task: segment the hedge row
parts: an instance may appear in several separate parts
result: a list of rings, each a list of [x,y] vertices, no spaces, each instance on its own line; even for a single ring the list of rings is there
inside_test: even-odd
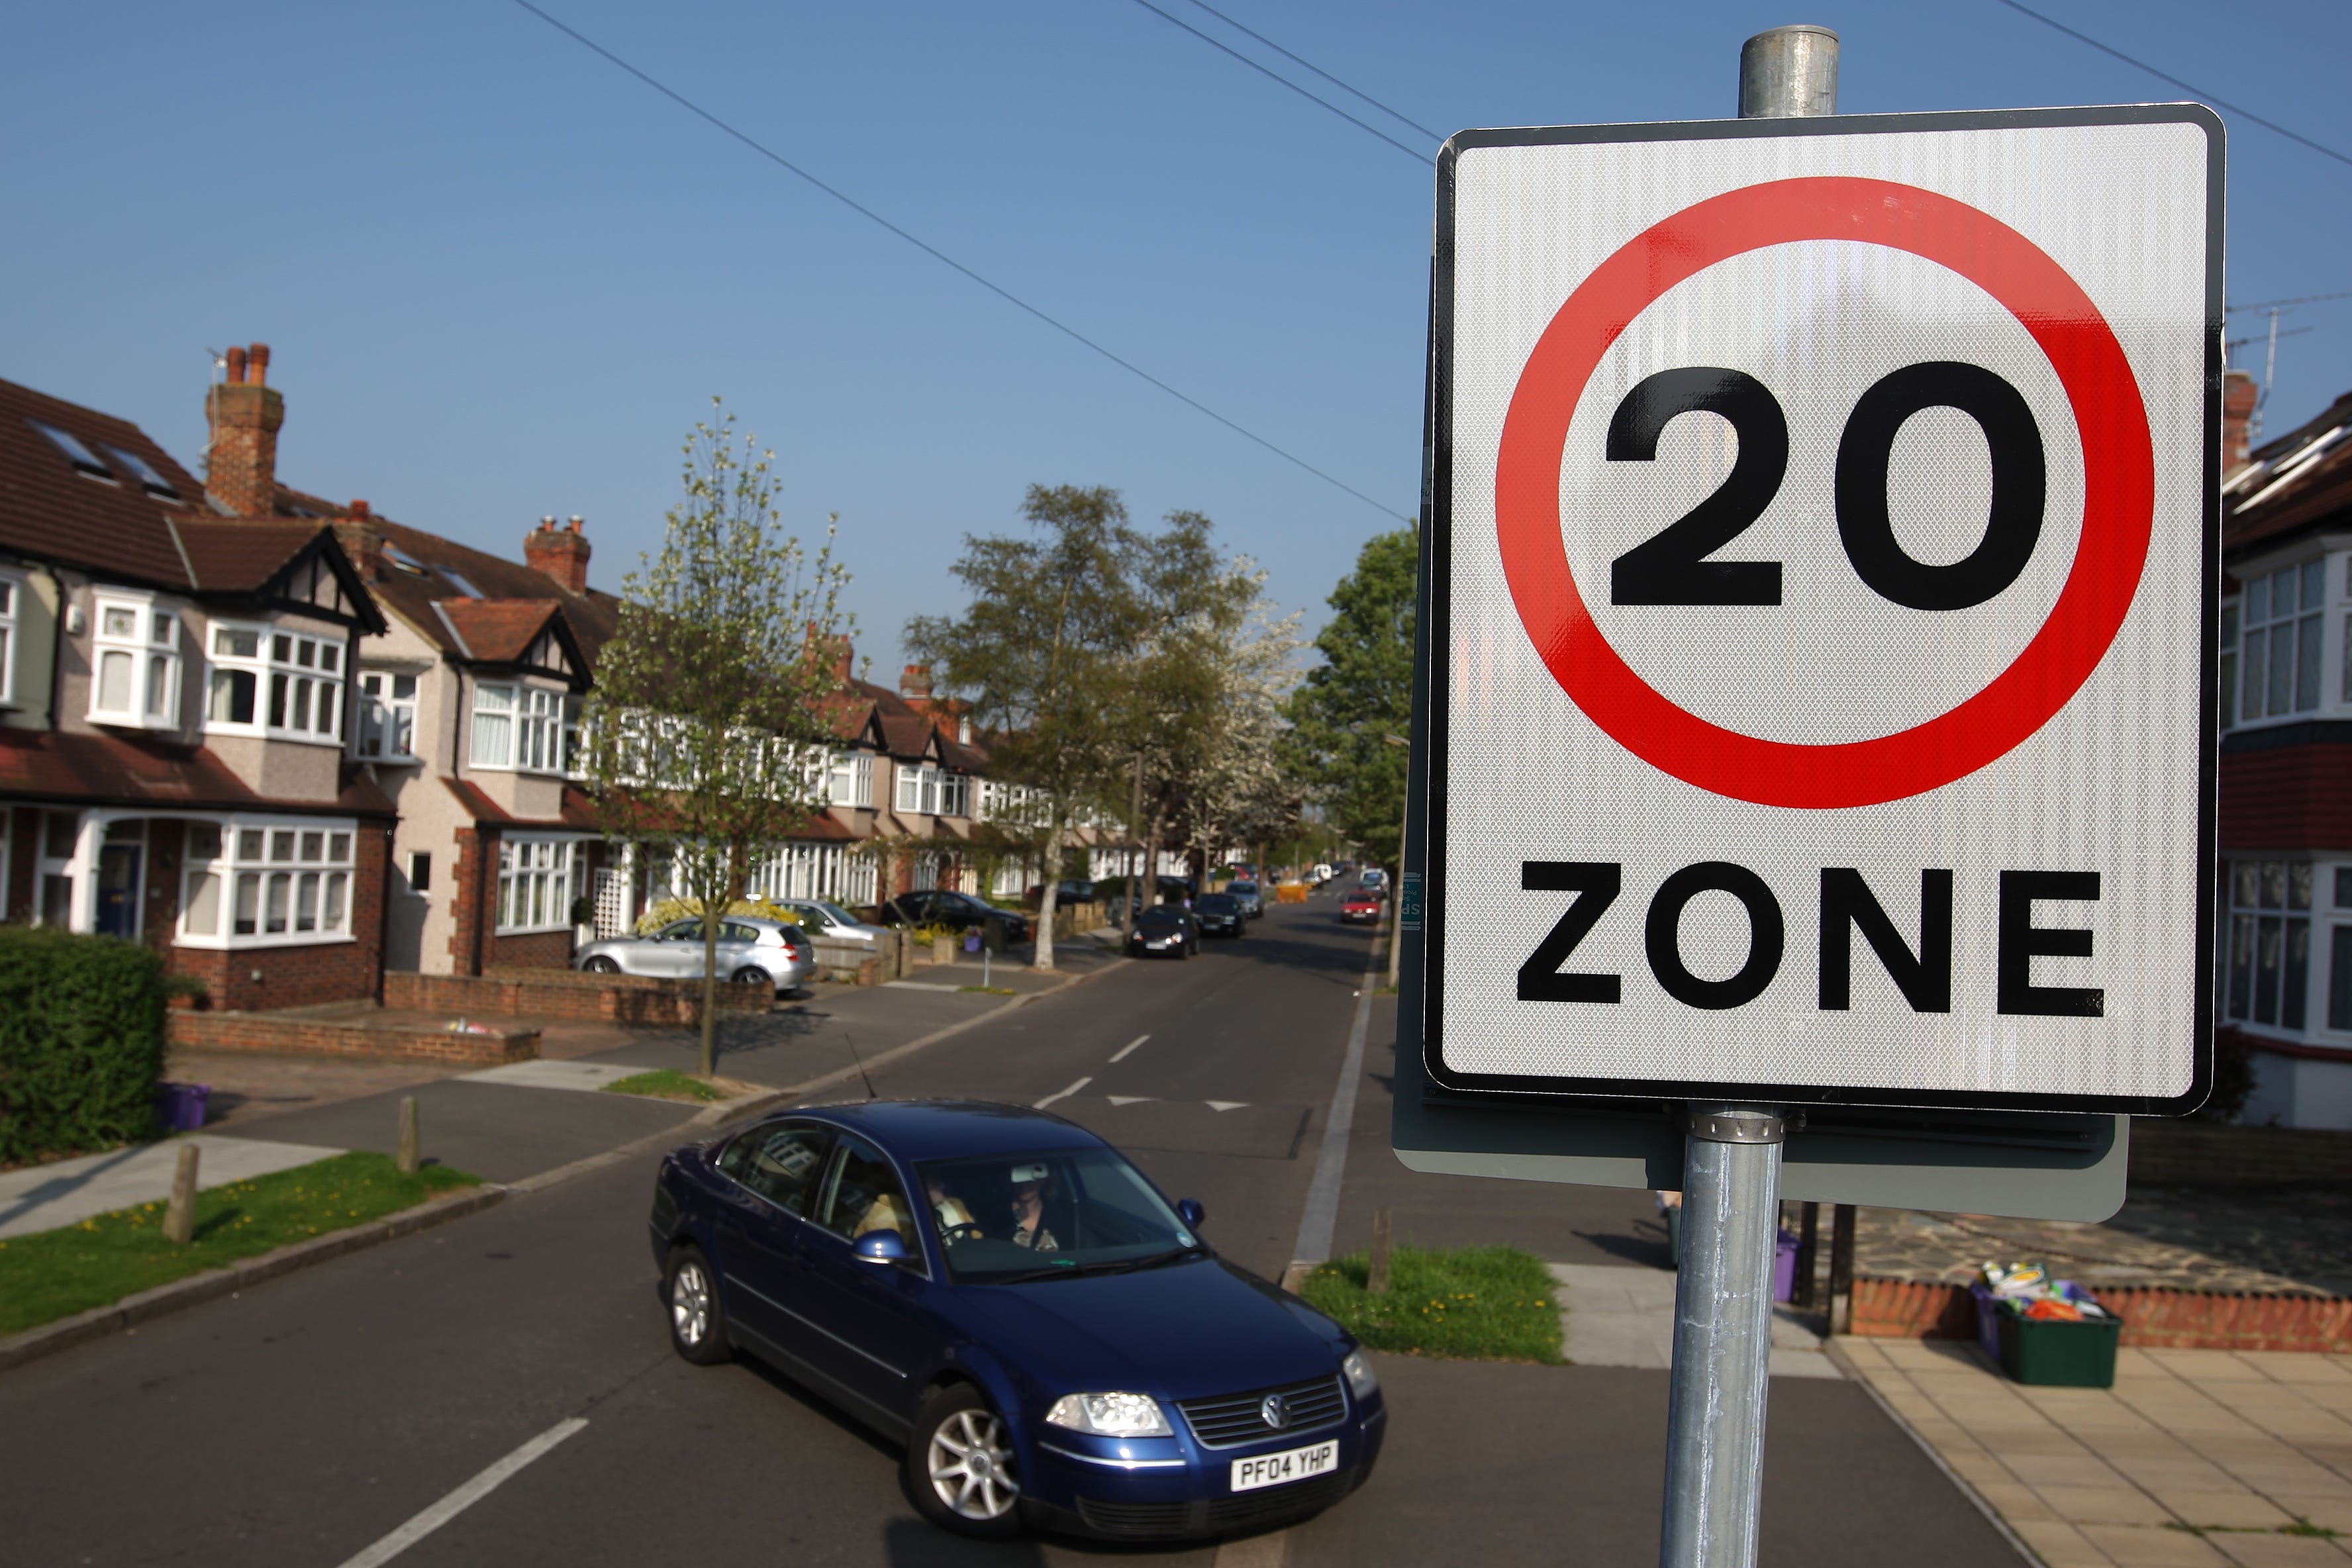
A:
[[[22,1163],[43,1155],[105,1148],[156,1136],[155,1089],[163,1071],[166,1047],[165,991],[161,961],[142,945],[108,937],[72,934],[52,928],[0,926],[0,1163]]]

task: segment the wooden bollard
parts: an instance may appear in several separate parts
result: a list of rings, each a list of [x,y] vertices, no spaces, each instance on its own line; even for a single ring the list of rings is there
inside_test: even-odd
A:
[[[1387,1294],[1391,1287],[1391,1210],[1383,1205],[1375,1211],[1367,1285],[1369,1294]]]
[[[180,1146],[174,1177],[163,1221],[163,1237],[174,1247],[190,1245],[193,1237],[200,1148],[194,1142],[186,1142]]]
[[[397,1151],[395,1156],[396,1170],[403,1174],[416,1174],[421,1166],[421,1141],[418,1103],[415,1097],[403,1097],[400,1107]]]

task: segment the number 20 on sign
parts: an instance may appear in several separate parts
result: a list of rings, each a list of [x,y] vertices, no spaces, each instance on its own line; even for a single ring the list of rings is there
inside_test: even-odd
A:
[[[2219,122],[2195,106],[1462,132],[1441,157],[1433,333],[1423,1032],[1432,1079],[1454,1090],[2179,1113],[2207,1091],[2210,1034],[2221,148]]]

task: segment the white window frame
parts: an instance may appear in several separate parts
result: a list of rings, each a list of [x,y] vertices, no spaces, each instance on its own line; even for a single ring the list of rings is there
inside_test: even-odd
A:
[[[529,934],[571,929],[570,909],[584,879],[586,838],[574,835],[506,833],[500,838],[495,931],[499,936]]]
[[[20,649],[24,601],[29,587],[25,578],[14,573],[0,570],[0,708],[16,705],[17,657]],[[0,889],[5,889],[5,881],[0,881]]]
[[[356,940],[351,929],[355,911],[356,853],[361,827],[355,819],[235,816],[193,821],[188,825],[183,872],[181,907],[173,941],[192,948],[241,950],[344,943]]]
[[[2242,580],[2233,607],[2234,635],[2221,649],[2236,689],[2229,715],[2235,728],[2307,719],[2326,707],[2326,640],[2329,603],[2327,563],[2330,557],[2289,562]],[[2282,706],[2273,711],[2268,700],[2277,665],[2273,646],[2283,631],[2295,659]],[[2281,585],[2298,591],[2295,609],[2280,614]],[[2263,655],[2258,662],[2253,656],[2256,637],[2261,638]],[[2352,686],[2339,685],[2339,696],[2352,697]],[[2339,681],[2352,681],[2352,667],[2347,667]],[[2307,663],[2302,653],[2306,641],[2312,651]],[[2301,677],[2306,672],[2313,678],[2305,690]]]
[[[472,741],[468,763],[475,769],[564,775],[567,768],[565,754],[567,731],[575,724],[564,692],[518,681],[477,681],[474,691]]]
[[[898,768],[897,807],[898,812],[936,816],[940,814],[942,769],[927,763],[912,766],[902,764]]]
[[[179,642],[182,621],[177,610],[158,607],[152,595],[106,590],[93,595],[89,721],[111,726],[152,730],[177,730],[181,658]],[[131,672],[129,707],[119,709],[102,706],[108,666],[114,659],[128,659]],[[109,632],[110,616],[127,613],[134,631],[129,636]]]
[[[214,621],[207,629],[207,667],[204,725],[207,733],[239,734],[317,745],[341,746],[344,739],[344,697],[349,671],[347,637],[340,634],[297,631],[275,622]],[[234,717],[236,682],[241,676],[250,688],[250,719]],[[238,651],[236,639],[250,639],[253,653]]]
[[[835,805],[856,808],[870,808],[873,805],[873,756],[870,752],[856,751],[835,754],[830,770],[829,800]]]
[[[971,778],[969,774],[942,770],[940,777],[940,815],[953,817],[969,817],[971,813]]]
[[[359,676],[359,724],[352,755],[366,760],[404,763],[420,761],[414,746],[423,678],[414,672],[386,668],[362,668]],[[395,748],[394,739],[403,727],[399,721],[404,713],[408,745]],[[400,682],[407,682],[407,696],[397,693]]]

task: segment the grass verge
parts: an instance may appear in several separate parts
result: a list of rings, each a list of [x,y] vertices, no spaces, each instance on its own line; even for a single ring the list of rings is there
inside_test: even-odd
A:
[[[1011,988],[991,985],[967,984],[958,987],[961,992],[1008,996],[1017,994],[1015,991]]]
[[[1301,1295],[1374,1350],[1445,1358],[1559,1363],[1562,1360],[1560,1319],[1552,1279],[1539,1258],[1510,1246],[1432,1250],[1399,1247],[1391,1254],[1390,1291],[1375,1297],[1367,1289],[1369,1256],[1359,1252],[1323,1265],[1307,1276]]]
[[[290,1170],[200,1192],[197,1195],[193,1240],[184,1247],[166,1243],[160,1231],[165,1205],[161,1201],[110,1213],[57,1229],[0,1239],[0,1334],[13,1333],[278,1247],[402,1211],[446,1191],[478,1184],[478,1177],[432,1164],[414,1175],[401,1174],[389,1155],[352,1152]]]
[[[732,1098],[729,1090],[712,1082],[673,1069],[654,1069],[627,1076],[603,1086],[603,1091],[697,1102],[711,1102]]]

